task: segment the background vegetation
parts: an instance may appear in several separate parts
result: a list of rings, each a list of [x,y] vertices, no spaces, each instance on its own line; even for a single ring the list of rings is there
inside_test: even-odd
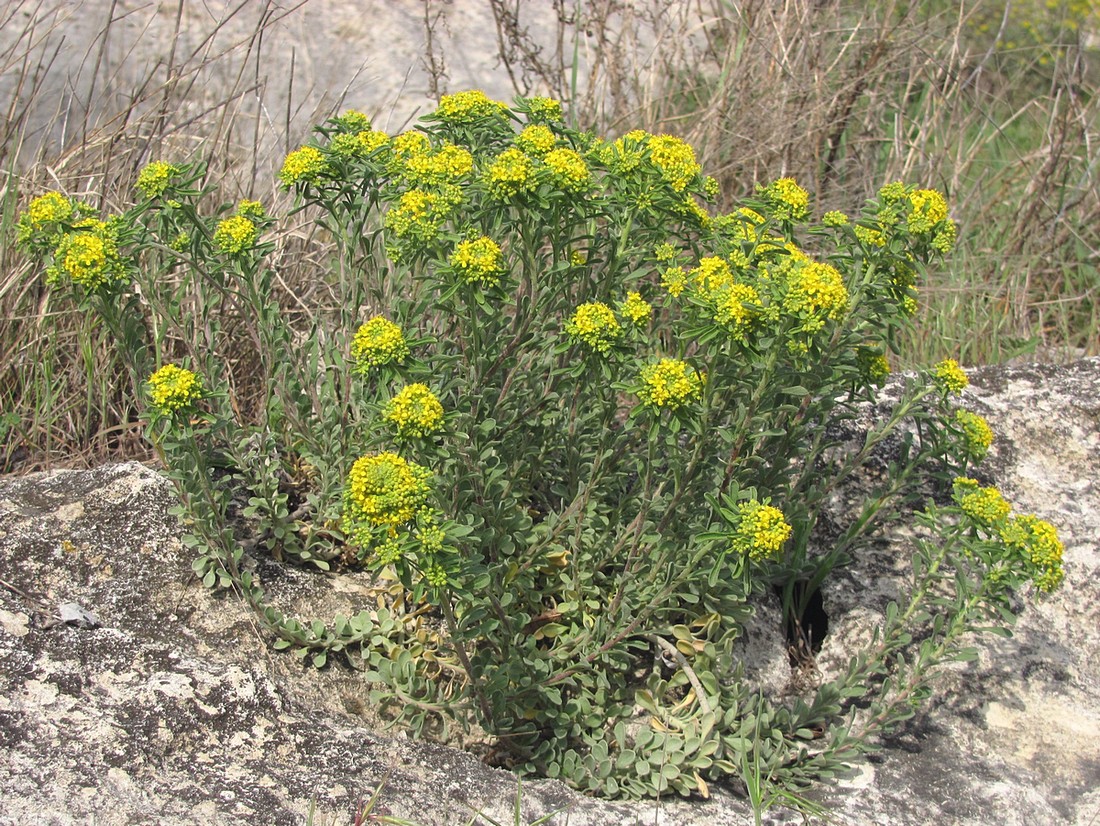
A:
[[[1100,6],[1095,0],[1052,0],[856,3],[825,0],[649,0],[633,3],[556,0],[557,26],[532,28],[528,5],[512,0],[484,0],[497,23],[500,67],[519,93],[547,93],[565,100],[574,123],[612,137],[633,126],[679,135],[695,145],[706,173],[717,176],[729,201],[750,193],[755,185],[788,174],[817,195],[816,215],[833,208],[853,212],[887,180],[919,181],[947,192],[960,228],[959,245],[945,274],[922,286],[922,318],[901,367],[953,357],[971,365],[1023,356],[1062,359],[1097,351],[1100,229],[1095,62]],[[181,39],[185,5],[181,0],[162,40],[120,44],[111,22],[124,13],[111,3],[89,50],[74,56],[61,19],[42,2],[15,0],[0,10],[0,99],[7,106],[0,123],[0,315],[0,472],[60,461],[96,461],[145,451],[128,383],[101,330],[70,306],[56,301],[11,244],[14,218],[32,197],[53,188],[98,205],[105,215],[130,202],[136,173],[150,160],[206,160],[223,199],[256,198],[280,212],[289,204],[274,178],[285,152],[304,141],[306,127],[343,107],[339,91],[295,98],[295,62],[273,61],[266,43],[291,14],[309,13],[313,0],[282,8],[269,2],[225,5],[225,18],[201,38]],[[333,257],[329,241],[290,219],[275,236],[284,307],[303,322],[335,301],[317,275]],[[446,54],[439,51],[444,4],[424,0],[425,67],[434,94],[447,92]],[[235,384],[248,387],[249,341],[243,334]]]

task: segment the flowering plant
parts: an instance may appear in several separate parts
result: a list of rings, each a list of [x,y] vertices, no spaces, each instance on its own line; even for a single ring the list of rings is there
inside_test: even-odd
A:
[[[139,205],[102,225],[61,195],[34,202],[20,225],[20,240],[116,326],[148,318],[122,337],[151,408],[150,430],[179,486],[201,577],[241,591],[283,647],[321,667],[336,653],[364,663],[377,700],[417,731],[434,719],[476,726],[499,745],[508,765],[608,795],[706,794],[710,781],[767,765],[766,782],[791,791],[832,773],[882,730],[907,715],[913,691],[935,664],[960,655],[959,637],[1004,608],[1011,587],[1057,585],[1061,548],[1049,524],[1011,513],[964,474],[986,454],[993,434],[979,415],[954,408],[967,376],[953,361],[899,381],[897,398],[879,399],[899,334],[912,322],[919,274],[952,246],[956,230],[939,192],[891,183],[855,218],[834,211],[814,222],[810,194],[789,177],[769,183],[731,212],[714,214],[715,181],[704,176],[691,147],[677,138],[636,131],[610,141],[565,126],[556,101],[521,98],[512,108],[472,92],[447,97],[417,128],[394,137],[372,129],[366,116],[349,112],[318,127],[316,141],[289,154],[278,176],[338,244],[337,309],[298,323],[280,306],[265,232],[274,220],[254,201],[213,214],[201,209],[201,169],[157,162],[138,178]],[[782,593],[788,627],[796,630],[813,593],[882,527],[910,515],[914,496],[956,479],[952,502],[924,514],[944,540],[919,546],[910,603],[891,608],[878,646],[855,658],[848,674],[791,703],[758,693],[737,661],[734,646],[760,598]],[[357,568],[377,577],[388,608],[306,623],[275,610],[241,560],[262,548],[292,563]],[[248,415],[226,376],[220,313],[243,307],[255,320],[256,366],[270,392]],[[893,440],[892,470],[831,533],[820,524],[828,499]],[[853,450],[837,434],[861,405],[879,401],[889,412]],[[950,623],[933,623],[923,607],[945,587],[958,595]],[[876,709],[862,735],[853,732],[851,698],[867,694]],[[922,622],[931,641],[903,670],[901,651]],[[173,348],[193,367],[163,365]],[[124,315],[116,308],[141,297],[140,313]]]

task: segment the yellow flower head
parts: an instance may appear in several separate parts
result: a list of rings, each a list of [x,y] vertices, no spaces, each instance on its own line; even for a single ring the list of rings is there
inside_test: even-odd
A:
[[[531,159],[517,148],[511,148],[505,150],[495,158],[488,170],[488,189],[495,198],[502,200],[508,200],[535,187],[534,166]]]
[[[388,145],[390,141],[389,135],[382,131],[365,130],[354,133],[340,133],[333,136],[329,147],[334,154],[349,158],[366,158],[376,151]]]
[[[238,215],[245,217],[254,221],[263,221],[267,216],[264,206],[260,201],[254,200],[241,200],[238,205],[237,210]]]
[[[673,298],[678,298],[682,293],[686,287],[688,282],[688,275],[682,266],[669,266],[664,269],[661,274],[661,286],[665,288]]]
[[[732,549],[754,561],[760,561],[777,556],[780,549],[792,532],[792,528],[779,509],[753,500],[739,505],[736,529],[732,536]]]
[[[674,191],[681,192],[700,175],[701,169],[692,147],[681,139],[668,135],[652,136],[648,142],[650,160],[660,171],[663,178],[667,181]]]
[[[544,161],[546,167],[550,172],[550,179],[560,189],[567,192],[581,192],[588,187],[590,180],[590,174],[587,165],[583,159],[576,151],[567,148],[553,149],[545,156]]]
[[[182,167],[162,161],[155,161],[145,166],[140,172],[136,182],[136,188],[149,200],[162,197],[172,184],[172,180],[182,172]]]
[[[638,327],[644,326],[652,316],[653,310],[650,304],[646,302],[638,292],[629,292],[625,300],[619,304],[620,315]]]
[[[845,213],[838,211],[827,211],[822,218],[822,223],[827,226],[836,227],[844,226],[849,224],[849,218]]]
[[[70,199],[58,192],[49,192],[32,200],[27,209],[20,216],[17,223],[17,243],[21,246],[43,254],[50,251],[62,238],[66,230],[66,225],[71,225],[92,212],[91,208]]]
[[[300,183],[314,183],[327,171],[327,163],[321,151],[313,146],[304,146],[288,154],[278,175],[280,182],[285,189]]]
[[[54,263],[47,271],[47,278],[51,285],[70,281],[89,293],[96,292],[125,280],[128,273],[126,264],[122,258],[111,230],[105,222],[88,219],[78,223],[78,229],[63,236],[54,253]]]
[[[483,236],[477,239],[460,242],[448,260],[450,264],[466,283],[478,283],[487,287],[495,286],[506,270],[502,249],[491,239]]]
[[[470,124],[488,118],[501,118],[508,108],[505,104],[491,99],[480,90],[470,90],[442,96],[436,111],[437,116],[446,123],[455,124]]]
[[[383,220],[384,226],[399,239],[417,239],[421,241],[430,241],[434,239],[453,210],[454,204],[441,194],[421,189],[411,189],[402,194],[397,204],[387,211]]]
[[[238,255],[252,247],[257,239],[257,230],[255,224],[248,218],[243,215],[236,215],[221,221],[216,227],[213,238],[215,245],[223,252],[229,255]]]
[[[867,247],[885,247],[886,239],[882,232],[878,230],[862,226],[857,224],[854,228],[854,232],[858,240]]]
[[[388,528],[392,536],[398,527],[411,521],[419,509],[424,507],[431,493],[432,472],[426,468],[406,460],[392,452],[364,456],[356,461],[349,472],[345,494],[345,519],[352,524],[364,522],[370,525]]]
[[[516,146],[528,155],[540,157],[554,149],[557,139],[549,127],[541,124],[534,124],[526,126],[516,137],[515,142]]]
[[[849,298],[840,273],[831,265],[814,262],[808,262],[792,269],[788,282],[788,290],[783,303],[784,309],[793,315],[807,315],[834,320],[847,311]]]
[[[371,129],[371,121],[368,115],[355,110],[349,110],[334,118],[334,121],[341,130],[347,133],[360,133]]]
[[[663,358],[642,368],[639,375],[640,385],[638,396],[644,405],[659,408],[668,408],[674,410],[701,397],[704,377],[697,372],[682,360]]]
[[[383,413],[383,418],[395,427],[397,438],[403,440],[428,436],[437,431],[443,423],[444,410],[437,396],[425,385],[420,382],[404,387],[388,404]]]
[[[766,187],[761,187],[760,191],[771,207],[774,215],[781,220],[804,220],[808,214],[809,194],[790,177],[778,179]]]
[[[414,182],[439,183],[459,181],[473,169],[474,163],[473,157],[467,149],[450,144],[446,144],[437,151],[420,153],[410,156],[407,161],[407,177]]]
[[[151,406],[162,415],[169,416],[181,411],[189,410],[202,397],[203,389],[200,377],[191,371],[173,364],[167,364],[152,374],[147,383],[147,390]]]
[[[959,477],[954,480],[954,496],[963,512],[976,521],[986,525],[993,525],[1001,522],[1009,516],[1012,508],[996,487],[981,487],[977,481],[966,477]]]
[[[756,313],[748,305],[759,305],[760,297],[756,289],[746,284],[732,284],[726,288],[711,294],[715,322],[725,327],[730,333],[732,338],[746,341]]]
[[[530,118],[535,121],[555,123],[563,121],[562,105],[558,100],[547,97],[531,97],[526,102]]]
[[[717,292],[729,289],[734,283],[734,277],[729,264],[724,258],[714,256],[700,258],[699,265],[690,273],[695,291],[705,300],[709,300]]]
[[[964,388],[969,385],[969,380],[966,374],[954,359],[946,359],[937,364],[934,369],[934,382],[944,393],[955,394],[960,394]]]
[[[565,330],[573,339],[584,343],[593,350],[605,355],[614,343],[622,337],[623,330],[612,309],[602,302],[589,302],[579,306],[565,325]]]
[[[955,420],[962,430],[962,443],[961,447],[966,457],[976,462],[980,462],[986,456],[994,438],[993,433],[985,419],[978,414],[965,410],[957,410],[955,414]]]
[[[1033,578],[1037,588],[1042,591],[1051,591],[1059,585],[1064,577],[1062,563],[1064,548],[1053,525],[1032,515],[1023,515],[1009,519],[1000,532],[1001,537],[1008,547],[1022,554],[1025,560],[1035,571]]]
[[[356,364],[357,372],[369,372],[372,368],[391,363],[399,363],[409,356],[410,351],[400,327],[382,316],[375,316],[359,327],[354,337],[351,347],[351,355]]]

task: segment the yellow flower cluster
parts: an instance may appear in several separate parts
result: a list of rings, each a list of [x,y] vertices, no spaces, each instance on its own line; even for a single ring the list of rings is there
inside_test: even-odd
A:
[[[976,521],[986,525],[992,525],[1000,522],[1008,517],[1012,508],[996,487],[983,487],[975,480],[964,477],[954,479],[955,495],[963,512]]]
[[[835,320],[848,309],[849,296],[839,272],[832,265],[808,261],[801,266],[793,268],[789,277],[788,289],[784,299],[784,310],[793,315],[808,315]]]
[[[984,459],[993,441],[993,433],[985,419],[978,414],[965,410],[957,410],[955,414],[955,420],[962,430],[962,450],[969,459],[978,462]]]
[[[349,472],[345,496],[345,519],[353,524],[359,522],[387,528],[391,535],[396,534],[397,528],[413,519],[419,509],[424,507],[431,492],[432,472],[426,468],[406,460],[392,452],[365,455],[356,461]]]
[[[127,267],[118,249],[113,233],[105,222],[89,219],[77,222],[78,229],[62,237],[54,253],[54,264],[46,270],[48,283],[55,284],[68,280],[89,292],[95,292],[124,280],[127,275]]]
[[[178,412],[188,410],[202,397],[203,389],[200,377],[191,371],[173,364],[167,364],[152,374],[147,383],[147,390],[151,406],[162,415],[170,416]]]
[[[345,132],[350,133],[362,133],[371,129],[371,121],[368,115],[356,110],[348,110],[333,119],[339,128]]]
[[[288,188],[299,183],[314,183],[327,171],[327,163],[322,152],[314,146],[304,146],[287,155],[278,176],[283,187]]]
[[[849,224],[849,218],[845,213],[838,211],[827,211],[822,218],[822,223],[827,226],[836,227],[844,226]]]
[[[697,162],[694,150],[689,144],[678,138],[667,135],[651,136],[648,142],[650,160],[661,172],[662,176],[669,184],[674,191],[681,192],[701,174],[701,165]]]
[[[688,283],[688,275],[682,266],[669,266],[664,269],[661,274],[661,286],[666,289],[673,298],[677,298],[682,294]]]
[[[454,208],[454,201],[439,194],[421,189],[411,189],[402,194],[397,204],[388,211],[383,220],[384,226],[400,239],[413,238],[423,241],[433,240]]]
[[[386,406],[383,413],[383,418],[395,427],[397,438],[403,440],[428,436],[437,431],[443,423],[444,410],[437,396],[422,382],[405,386]]]
[[[477,239],[460,242],[448,260],[457,274],[461,276],[466,283],[477,283],[487,287],[496,286],[506,270],[502,249],[491,239],[484,236]]]
[[[809,194],[792,178],[787,177],[779,179],[760,189],[764,197],[768,201],[774,215],[781,220],[803,220],[808,215]]]
[[[359,327],[351,343],[351,355],[356,364],[356,368],[361,372],[366,372],[376,367],[391,363],[399,363],[409,356],[410,351],[400,327],[382,316],[375,316]]]
[[[54,190],[32,200],[17,222],[17,241],[19,245],[45,253],[59,242],[65,231],[65,225],[74,223],[91,211]]]
[[[531,97],[526,102],[528,111],[532,120],[540,122],[549,122],[556,123],[563,120],[563,113],[561,104],[558,100],[547,97]]]
[[[732,537],[732,549],[754,561],[760,561],[777,556],[780,549],[792,533],[792,528],[779,509],[753,500],[739,505],[736,529]]]
[[[334,135],[330,143],[330,149],[337,155],[350,158],[365,158],[380,149],[388,145],[390,141],[389,135],[382,131],[363,130],[355,133],[342,133]]]
[[[690,274],[695,291],[705,300],[710,300],[715,293],[730,288],[734,283],[734,277],[728,262],[724,259],[716,256],[708,256],[700,259],[698,266],[692,270]]]
[[[468,150],[451,144],[446,144],[437,151],[417,153],[411,155],[406,162],[407,177],[412,181],[430,184],[459,181],[470,173],[474,165],[474,158]]]
[[[890,366],[886,356],[875,350],[863,347],[858,350],[857,357],[861,374],[866,380],[879,386],[891,372]]]
[[[1062,563],[1064,548],[1053,525],[1032,515],[1023,515],[1009,519],[1000,532],[1001,537],[1007,546],[1023,554],[1027,562],[1037,570],[1034,579],[1036,586],[1039,590],[1048,592],[1054,590],[1064,578]]]
[[[885,237],[881,231],[859,225],[854,226],[854,232],[857,239],[866,246],[871,247],[884,247],[886,242]]]
[[[944,393],[959,394],[969,385],[969,378],[954,359],[946,359],[937,364],[934,369],[934,382]]]
[[[525,153],[534,156],[542,156],[554,149],[557,141],[556,136],[547,126],[540,124],[533,124],[525,127],[515,138],[515,145]]]
[[[643,299],[639,292],[628,292],[626,299],[619,306],[620,315],[636,326],[644,326],[652,316],[653,310],[650,304]]]
[[[162,197],[171,185],[173,179],[181,173],[182,167],[162,161],[155,161],[145,166],[140,172],[135,185],[138,190],[149,200]]]
[[[742,284],[731,284],[730,286],[712,295],[715,321],[727,328],[733,338],[745,341],[752,325],[755,315],[752,309],[748,305],[759,305],[760,299],[758,291],[750,285]]]
[[[623,330],[612,309],[602,302],[588,302],[577,307],[571,319],[566,322],[565,331],[574,339],[582,342],[593,350],[605,355],[614,343],[622,337]]]
[[[237,215],[223,220],[217,225],[213,237],[214,242],[218,249],[229,255],[238,255],[253,246],[257,237],[257,230],[255,224],[248,218],[243,215]]]
[[[492,100],[480,90],[471,90],[443,96],[440,100],[435,114],[443,121],[452,124],[470,124],[486,118],[502,117],[507,108],[506,104]]]
[[[491,194],[497,199],[508,200],[535,187],[534,165],[531,159],[517,148],[511,148],[505,150],[495,158],[488,170],[488,187]]]
[[[394,138],[391,145],[395,158],[399,161],[406,161],[415,156],[430,153],[431,145],[429,138],[425,133],[415,130],[402,133]]]
[[[267,217],[265,209],[262,203],[256,200],[241,200],[238,205],[237,210],[237,214],[255,221],[262,221]]]
[[[639,372],[640,385],[638,396],[646,406],[661,408],[677,409],[701,397],[704,377],[683,361],[678,359],[662,358],[658,362],[647,365]]]
[[[563,191],[576,193],[587,189],[590,181],[590,173],[586,163],[576,151],[566,148],[559,148],[549,152],[544,159],[545,166],[550,172],[551,181]]]

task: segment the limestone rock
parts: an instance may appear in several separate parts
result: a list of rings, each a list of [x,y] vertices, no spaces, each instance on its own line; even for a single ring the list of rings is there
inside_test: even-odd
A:
[[[158,474],[134,463],[0,480],[0,824],[303,824],[313,804],[316,824],[351,824],[356,803],[384,783],[378,809],[425,825],[467,823],[476,809],[511,825],[516,779],[467,754],[384,731],[370,710],[358,674],[337,666],[319,672],[275,651],[239,600],[205,591],[195,580],[174,519],[168,515],[173,490]],[[839,824],[1092,824],[1100,819],[1100,364],[1092,358],[1066,367],[991,368],[975,372],[962,404],[986,415],[998,437],[984,470],[1021,512],[1034,512],[1055,523],[1066,545],[1066,584],[1049,599],[1025,602],[1013,638],[980,638],[981,659],[946,671],[930,704],[851,777],[815,794]],[[555,824],[742,824],[753,820],[744,800],[720,787],[709,800],[615,803],[579,797],[554,781],[529,781],[522,784],[522,824],[564,807]],[[874,567],[854,567],[822,590],[829,623],[821,668],[865,634],[904,573],[904,537],[893,538]],[[365,599],[364,585],[355,578],[270,567],[262,569],[264,586],[282,606],[325,618]],[[782,637],[763,618],[777,616],[773,606],[759,615],[749,646],[773,664],[762,680],[775,683],[774,662]],[[803,822],[797,814],[772,811],[764,817],[771,824]]]

